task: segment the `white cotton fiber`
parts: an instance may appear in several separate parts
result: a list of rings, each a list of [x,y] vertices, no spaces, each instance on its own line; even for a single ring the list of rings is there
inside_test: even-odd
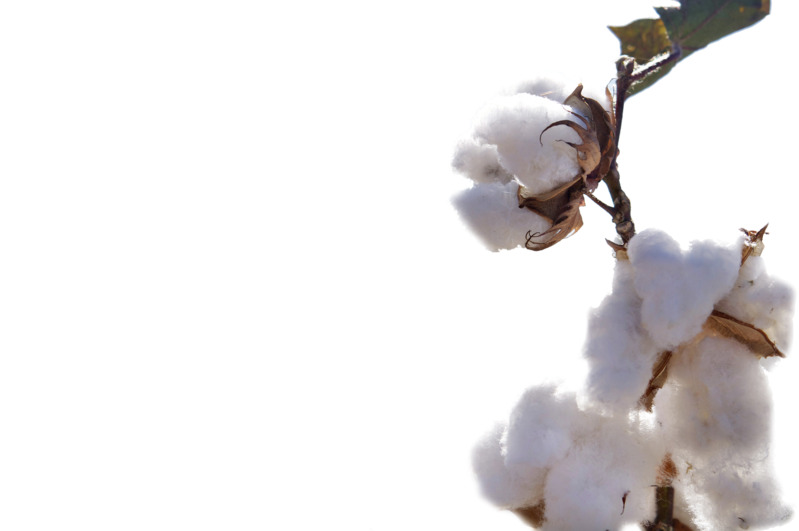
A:
[[[767,274],[762,256],[750,256],[742,267],[734,288],[723,300],[718,303],[717,309],[763,330],[784,354],[790,345],[793,319],[794,295],[791,287]]]
[[[502,508],[514,508],[534,506],[539,502],[543,493],[544,474],[537,470],[527,474],[506,466],[501,441],[504,431],[504,426],[499,424],[478,443],[473,453],[472,460],[473,468],[478,478],[481,492],[489,501]]]
[[[542,499],[546,475],[550,466],[566,455],[574,439],[593,427],[596,420],[579,410],[573,393],[558,393],[554,386],[547,385],[530,389],[522,396],[512,412],[507,427],[497,427],[482,440],[475,451],[473,463],[484,495],[495,504],[507,508],[534,506]]]
[[[574,179],[580,172],[575,148],[565,142],[580,143],[578,135],[567,126],[556,126],[540,136],[544,129],[554,122],[561,120],[579,121],[570,111],[569,107],[546,98],[523,93],[500,98],[484,111],[475,130],[475,137],[479,143],[496,145],[500,164],[534,194],[547,192]]]
[[[499,162],[496,145],[488,145],[477,142],[473,137],[459,142],[452,164],[453,168],[477,183],[486,183],[493,182],[508,183],[513,179],[513,175],[503,168]]]
[[[508,467],[523,471],[531,471],[545,468],[565,456],[568,451],[572,441],[580,432],[591,429],[591,418],[577,407],[575,396],[571,393],[558,394],[553,386],[546,385],[529,389],[521,398],[512,411],[506,434],[503,440],[506,452],[505,460]]]
[[[651,516],[654,509],[653,483],[666,446],[652,436],[652,416],[645,414],[610,417],[591,409],[584,410],[579,407],[574,392],[561,392],[549,384],[527,390],[513,409],[507,427],[498,426],[478,446],[474,454],[474,464],[484,496],[502,508],[517,508],[534,506],[544,499],[546,505],[544,529],[617,529],[626,523],[637,523]]]
[[[712,465],[691,468],[674,487],[682,490],[689,496],[694,514],[694,528],[698,531],[716,531],[722,529],[758,529],[769,528],[783,524],[790,518],[792,511],[781,499],[780,492],[769,463],[754,462],[742,464],[716,460]],[[684,469],[692,466],[682,462]]]
[[[678,243],[664,232],[649,229],[637,234],[630,242],[628,252],[635,276],[634,286],[642,301],[641,322],[659,349],[672,349],[696,336],[715,305],[734,286],[740,265],[740,245],[725,247],[710,241],[693,242],[688,251],[682,251]]]
[[[674,455],[674,462],[680,473],[675,480],[675,517],[690,524],[695,531],[713,531],[731,529],[762,529],[782,525],[791,517],[792,511],[782,500],[770,460],[726,461],[721,458],[708,462],[696,462]]]
[[[623,414],[635,408],[652,375],[652,368],[660,352],[641,325],[641,299],[635,290],[633,283],[634,276],[632,266],[628,260],[618,260],[615,269],[613,290],[589,316],[589,326],[583,354],[589,362],[589,372],[586,384],[586,393],[589,400],[616,414]]]
[[[550,76],[540,77],[528,80],[522,83],[517,86],[516,93],[525,93],[547,98],[558,103],[563,103],[566,99],[574,90],[578,84],[576,81],[569,81],[562,77]]]
[[[624,524],[636,524],[654,515],[654,493],[652,487],[662,455],[659,445],[625,418],[604,418],[595,424],[595,429],[574,441],[567,455],[553,466],[547,477],[544,497],[546,501],[546,521],[544,530],[620,529]]]
[[[514,182],[506,183],[495,182],[477,184],[453,197],[453,203],[463,220],[489,250],[511,249],[525,245],[527,231],[542,232],[549,228],[550,222],[526,208],[519,208],[517,193],[519,185]]]
[[[681,473],[676,487],[686,492],[698,528],[708,530],[736,528],[743,521],[752,526],[776,524],[788,517],[789,511],[781,502],[770,459],[771,413],[771,397],[766,376],[757,357],[741,344],[731,339],[707,338],[683,350],[673,358],[668,381],[655,398],[655,411],[660,427],[660,435],[668,446]]]
[[[574,91],[581,83],[577,80],[573,79],[568,79],[562,76],[554,75],[549,75],[530,79],[517,85],[515,93],[524,93],[544,97],[558,103],[563,103]],[[585,97],[593,99],[599,103],[605,110],[610,111],[610,102],[605,91],[605,86],[596,91],[595,88],[600,88],[590,83],[582,88],[582,93]]]
[[[663,434],[675,454],[686,453],[694,461],[718,457],[729,460],[743,456],[761,458],[767,453],[770,436],[771,399],[766,375],[757,357],[736,340],[722,338],[705,338],[696,345],[682,350],[671,359],[668,382],[658,393],[654,401],[656,415],[663,428]]]

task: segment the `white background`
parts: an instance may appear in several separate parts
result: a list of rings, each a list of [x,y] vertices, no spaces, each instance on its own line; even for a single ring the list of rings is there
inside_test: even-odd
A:
[[[592,205],[583,208],[586,225],[578,235],[545,252],[488,253],[460,223],[448,199],[468,183],[449,168],[455,143],[468,133],[475,113],[492,97],[538,74],[557,73],[603,87],[611,78],[619,44],[605,26],[654,15],[646,1],[337,2],[158,1],[126,2],[8,2],[0,10],[0,515],[2,529],[187,529],[522,530],[514,516],[497,511],[479,496],[469,463],[472,445],[527,387],[546,379],[578,376],[587,313],[609,290],[613,258],[603,239],[614,236],[608,216]],[[797,111],[793,74],[796,4],[777,0],[767,20],[693,55],[654,87],[628,101],[620,147],[622,177],[638,228],[661,227],[685,242],[698,238],[733,239],[739,226],[754,229],[771,222],[766,252],[771,271],[798,286],[795,205]],[[776,404],[775,453],[789,500],[799,502],[795,452],[796,362],[788,358],[773,373]]]

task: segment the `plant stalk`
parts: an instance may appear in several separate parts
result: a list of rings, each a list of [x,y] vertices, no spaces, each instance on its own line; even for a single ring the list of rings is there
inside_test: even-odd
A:
[[[638,70],[635,69],[635,60],[626,56],[621,57],[616,63],[617,68],[615,112],[615,142],[618,147],[620,138],[625,103],[629,89],[634,83],[642,80],[647,76],[666,65],[679,59],[681,52],[680,48],[676,47],[664,58],[651,61]],[[613,201],[613,221],[616,226],[616,230],[625,246],[635,234],[635,227],[631,215],[631,203],[629,198],[624,192],[620,183],[620,177],[617,165],[618,149],[613,157],[610,170],[603,180],[608,188]]]

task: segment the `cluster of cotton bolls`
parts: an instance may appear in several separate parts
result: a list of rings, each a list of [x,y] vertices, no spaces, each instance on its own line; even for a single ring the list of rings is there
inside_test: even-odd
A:
[[[655,518],[654,485],[667,455],[676,475],[670,479],[675,489],[675,517],[697,530],[753,528],[780,524],[790,516],[790,510],[782,504],[769,457],[771,399],[765,368],[774,358],[759,358],[741,340],[709,332],[705,324],[714,309],[758,328],[784,352],[790,340],[793,300],[791,289],[765,272],[762,257],[751,255],[741,264],[745,239],[729,245],[703,241],[684,248],[662,231],[647,230],[637,234],[617,261],[612,292],[591,314],[584,353],[590,368],[582,391],[568,393],[550,385],[530,389],[522,396],[506,423],[496,427],[475,449],[474,464],[483,494],[498,506],[523,512],[525,508],[539,507],[537,524],[544,529],[618,529]],[[655,396],[650,413],[640,402],[661,353],[672,352],[667,379]]]
[[[577,151],[567,143],[581,143],[577,133],[566,127],[553,128],[541,134],[548,125],[560,120],[575,120],[574,110],[563,103],[577,84],[568,84],[559,80],[543,78],[520,85],[514,93],[496,99],[479,114],[473,134],[459,144],[453,162],[454,168],[473,181],[472,187],[457,195],[453,202],[463,220],[490,250],[510,249],[525,245],[527,232],[539,233],[548,229],[552,222],[526,209],[520,209],[517,193],[521,184],[531,196],[548,192],[573,180],[580,172]],[[606,101],[605,95],[594,97],[599,101]]]
[[[758,252],[742,252],[756,244],[750,236],[727,246],[713,242],[695,242],[685,249],[664,232],[649,229],[634,236],[624,252],[618,253],[612,293],[591,313],[584,354],[590,368],[584,386],[577,393],[549,385],[529,389],[513,409],[507,422],[497,426],[475,449],[474,466],[484,495],[498,506],[514,510],[529,523],[545,529],[619,529],[655,518],[654,484],[671,484],[675,490],[675,517],[697,530],[752,528],[778,524],[788,519],[791,511],[782,503],[769,458],[771,402],[765,368],[774,362],[751,344],[752,334],[783,353],[790,340],[793,300],[791,289],[768,275]],[[575,85],[539,78],[498,99],[480,113],[473,135],[459,144],[452,166],[472,180],[472,185],[452,200],[463,220],[491,251],[525,246],[529,234],[546,232],[553,222],[531,210],[519,208],[519,187],[529,196],[546,194],[573,181],[582,172],[574,145],[581,142],[573,128],[547,126],[562,120],[574,121],[578,111],[564,104]],[[729,321],[726,326],[709,326],[719,314]],[[747,333],[725,333],[728,326]],[[605,96],[587,95],[600,103]]]

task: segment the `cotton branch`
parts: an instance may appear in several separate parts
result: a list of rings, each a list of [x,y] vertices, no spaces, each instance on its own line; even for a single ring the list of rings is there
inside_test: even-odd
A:
[[[666,57],[651,61],[638,70],[635,69],[636,64],[634,59],[623,55],[616,63],[617,68],[615,114],[615,141],[617,146],[619,142],[624,108],[628,92],[634,83],[641,81],[664,66],[679,59],[682,51],[676,46],[673,51]],[[612,161],[610,170],[603,180],[608,188],[613,201],[613,211],[608,210],[613,217],[617,232],[625,246],[635,234],[635,228],[631,215],[631,204],[629,199],[622,189],[617,164],[618,150]]]

